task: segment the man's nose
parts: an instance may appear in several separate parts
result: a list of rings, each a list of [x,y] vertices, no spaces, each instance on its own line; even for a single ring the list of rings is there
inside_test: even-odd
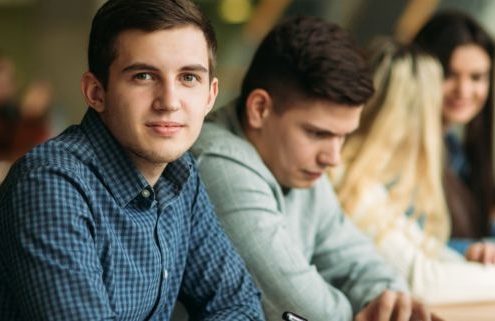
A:
[[[341,148],[342,144],[338,141],[334,141],[325,148],[325,150],[321,151],[318,155],[318,163],[322,166],[326,167],[330,166],[331,167],[339,165],[341,161]]]
[[[155,98],[153,104],[153,108],[157,110],[164,111],[174,111],[178,110],[180,106],[178,93],[177,92],[178,89],[173,81],[164,81],[159,85],[158,85],[156,89]]]

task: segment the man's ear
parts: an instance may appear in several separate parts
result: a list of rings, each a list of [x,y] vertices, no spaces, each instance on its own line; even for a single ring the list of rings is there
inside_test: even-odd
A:
[[[217,96],[218,94],[218,85],[219,87],[218,77],[217,79],[216,77],[212,79],[210,86],[209,95],[206,108],[205,115],[209,113],[213,107]]]
[[[88,71],[83,74],[81,81],[81,90],[85,100],[86,104],[90,107],[94,109],[98,112],[103,112],[105,109],[105,90],[102,85],[100,81],[95,77],[93,73]]]
[[[251,91],[246,100],[246,121],[247,125],[254,129],[258,129],[262,127],[265,121],[272,111],[273,107],[273,101],[271,96],[266,90],[262,89],[256,89]]]

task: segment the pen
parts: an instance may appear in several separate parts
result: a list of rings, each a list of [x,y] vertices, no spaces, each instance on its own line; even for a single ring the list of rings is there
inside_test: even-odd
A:
[[[288,321],[308,321],[307,319],[303,318],[303,317],[291,312],[289,312],[287,311],[283,313],[282,318],[283,320]]]

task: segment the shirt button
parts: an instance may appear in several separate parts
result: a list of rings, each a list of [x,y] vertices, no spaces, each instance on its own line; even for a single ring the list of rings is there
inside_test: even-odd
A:
[[[166,270],[164,270],[163,275],[164,279],[167,279],[168,277],[168,271]]]
[[[144,189],[141,194],[144,198],[148,198],[151,194],[149,190],[148,189]]]

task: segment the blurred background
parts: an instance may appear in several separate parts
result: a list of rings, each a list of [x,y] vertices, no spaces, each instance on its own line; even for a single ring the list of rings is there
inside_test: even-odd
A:
[[[478,19],[491,33],[495,35],[495,1],[487,0],[296,0],[195,0],[210,18],[217,32],[219,43],[217,74],[220,80],[220,95],[217,101],[218,106],[235,97],[245,70],[257,45],[266,32],[283,16],[298,14],[316,15],[338,23],[350,31],[354,36],[359,44],[364,46],[371,37],[377,35],[394,35],[405,42],[433,12],[440,8],[455,8],[465,10]],[[86,46],[92,15],[105,0],[0,0],[0,54],[10,59],[14,69],[15,90],[19,96],[25,95],[32,83],[42,81],[49,86],[50,119],[53,135],[68,125],[79,122],[86,108],[83,103],[79,90],[79,80],[86,67]]]

